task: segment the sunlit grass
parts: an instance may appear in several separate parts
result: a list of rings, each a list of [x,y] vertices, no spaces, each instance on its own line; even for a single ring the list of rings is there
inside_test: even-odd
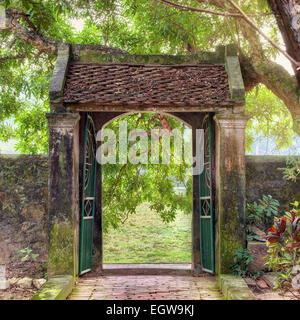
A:
[[[191,263],[191,215],[185,215],[180,212],[177,216],[175,221],[166,225],[157,214],[151,210],[147,204],[143,204],[138,207],[137,214],[131,215],[121,228],[117,230],[111,230],[103,236],[103,241],[104,263]]]

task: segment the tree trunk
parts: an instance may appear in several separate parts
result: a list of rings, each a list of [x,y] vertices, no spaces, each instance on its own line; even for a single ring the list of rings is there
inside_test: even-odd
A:
[[[276,17],[277,23],[282,35],[284,41],[286,46],[287,53],[296,60],[300,62],[300,2],[297,6],[295,0],[268,0],[269,5],[272,10],[275,17]],[[297,67],[293,65],[293,69],[294,69],[297,80],[298,86],[300,89],[300,70],[297,70]],[[296,15],[299,19],[299,23],[295,23],[297,20]]]

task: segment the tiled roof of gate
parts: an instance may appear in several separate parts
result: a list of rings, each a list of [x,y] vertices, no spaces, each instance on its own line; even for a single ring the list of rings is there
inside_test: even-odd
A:
[[[115,106],[136,105],[169,106],[180,105],[184,106],[209,105],[229,105],[233,103],[230,97],[228,78],[225,68],[221,65],[148,65],[102,64],[74,63],[69,66],[63,98],[64,102],[85,104],[89,103]]]

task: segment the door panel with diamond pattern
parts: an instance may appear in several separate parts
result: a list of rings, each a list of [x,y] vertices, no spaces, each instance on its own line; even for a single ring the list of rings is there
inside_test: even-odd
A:
[[[214,253],[213,214],[212,187],[212,115],[208,114],[203,120],[204,140],[204,168],[202,173],[200,176],[200,227],[201,261],[203,270],[209,272],[214,273],[215,270],[214,265]]]
[[[90,116],[87,116],[85,127],[84,140],[84,152],[83,175],[83,181],[82,200],[81,213],[80,236],[80,244],[79,267],[79,274],[83,274],[90,271],[92,267],[93,232],[95,204],[95,188],[96,166],[96,143],[94,125]]]

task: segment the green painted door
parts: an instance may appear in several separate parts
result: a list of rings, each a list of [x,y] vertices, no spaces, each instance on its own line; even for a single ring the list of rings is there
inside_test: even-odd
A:
[[[200,176],[200,234],[201,256],[202,269],[207,272],[214,273],[215,269],[214,256],[214,222],[213,215],[214,211],[212,195],[212,123],[213,121],[211,113],[204,117],[202,129],[204,130],[204,168],[202,173]]]
[[[79,273],[80,275],[90,271],[92,267],[93,232],[94,222],[95,200],[96,155],[96,141],[94,125],[91,117],[87,116],[84,135],[84,150],[83,173],[83,183],[81,211],[80,228],[80,244],[79,267]]]

